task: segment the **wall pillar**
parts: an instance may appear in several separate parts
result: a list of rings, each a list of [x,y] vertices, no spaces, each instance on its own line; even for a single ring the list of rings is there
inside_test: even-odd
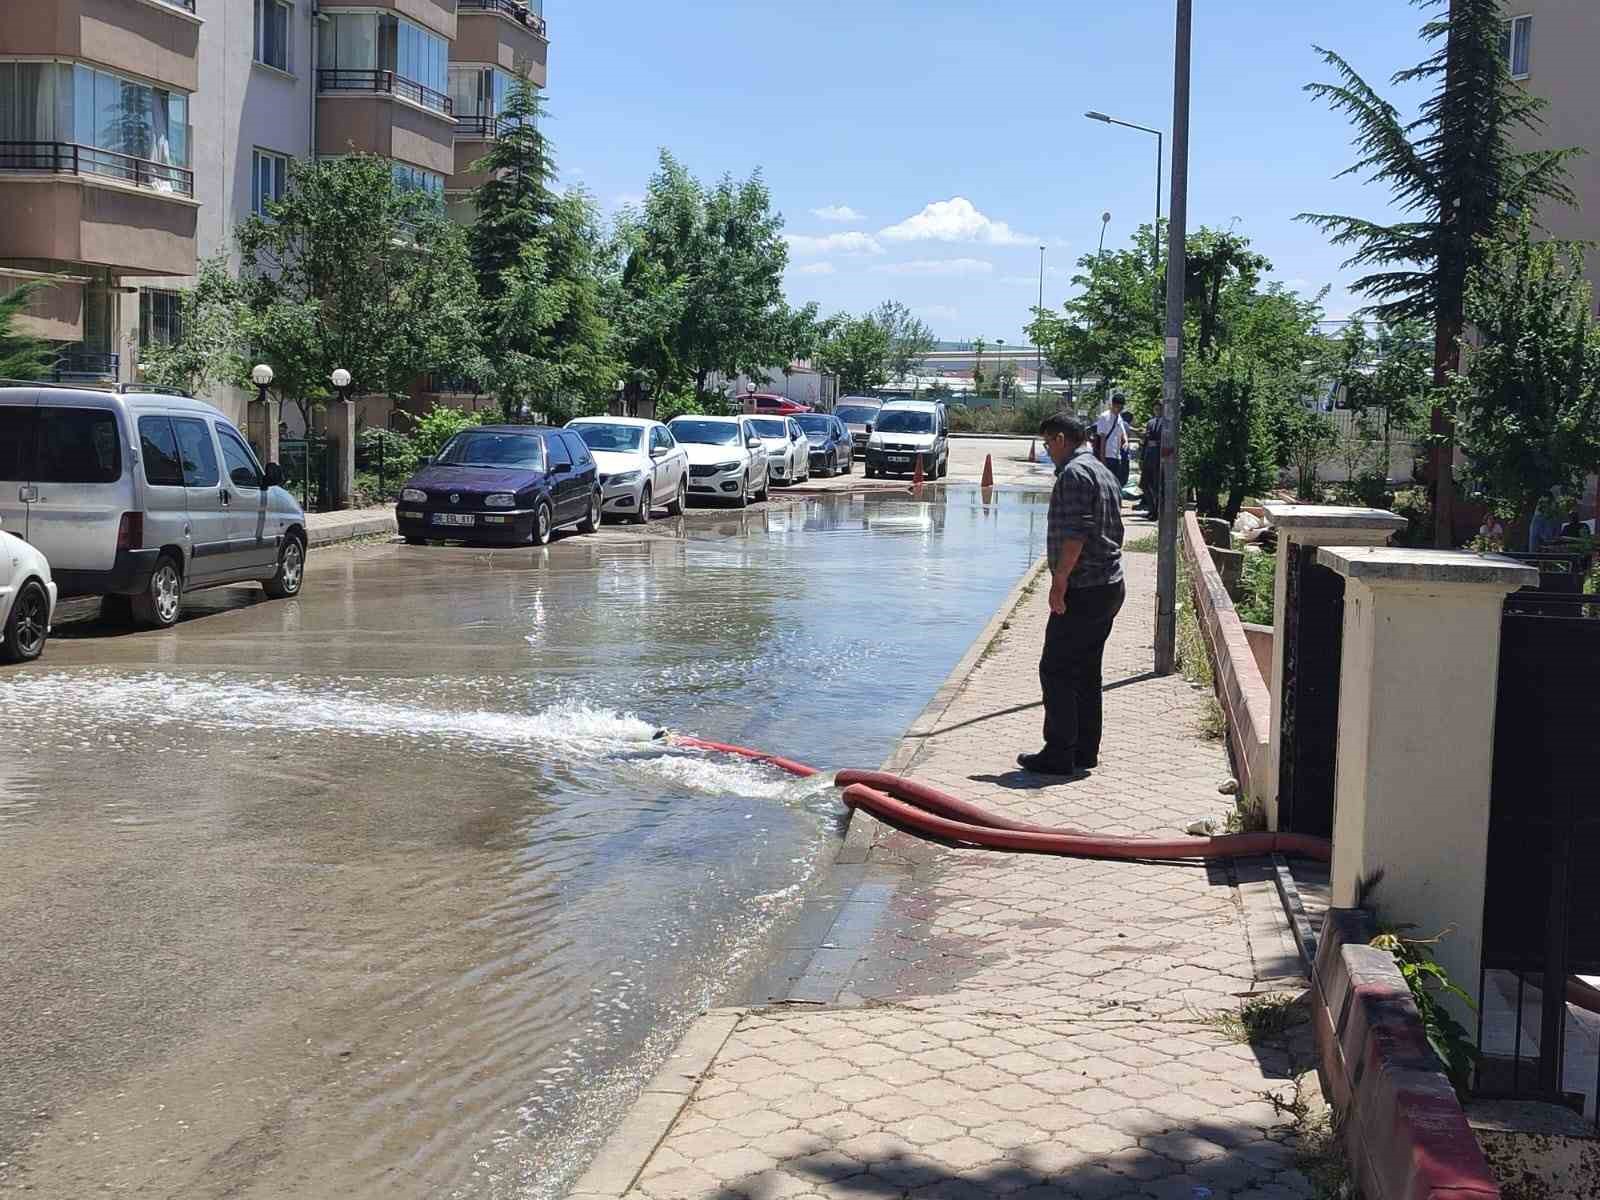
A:
[[[1440,963],[1461,986],[1473,988],[1480,967],[1502,610],[1505,594],[1538,582],[1537,569],[1505,558],[1461,552],[1373,547],[1322,547],[1317,561],[1345,578],[1346,584],[1338,729],[1331,903],[1335,908],[1356,908],[1362,883],[1382,869],[1385,878],[1374,899],[1385,917],[1426,939],[1450,931],[1433,949]]]
[[[1407,527],[1407,519],[1387,510],[1356,507],[1270,503],[1265,505],[1267,519],[1277,532],[1277,548],[1271,669],[1267,681],[1270,697],[1270,735],[1265,777],[1260,796],[1269,829],[1279,830],[1279,797],[1281,780],[1285,652],[1287,639],[1285,625],[1291,544],[1299,547],[1385,545],[1393,534]]]
[[[281,447],[278,427],[280,420],[280,401],[269,399],[265,402],[253,398],[247,405],[248,417],[247,436],[263,465],[280,461]]]
[[[333,444],[328,448],[334,456],[333,471],[333,508],[344,509],[352,507],[355,469],[356,409],[350,400],[335,399],[328,403],[325,410],[326,434]]]

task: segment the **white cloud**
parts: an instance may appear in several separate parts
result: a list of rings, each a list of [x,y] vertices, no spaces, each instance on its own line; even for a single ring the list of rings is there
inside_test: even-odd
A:
[[[829,276],[836,273],[836,268],[832,263],[824,261],[805,265],[795,268],[795,273],[800,275],[815,276]]]
[[[865,215],[847,205],[828,205],[818,208],[810,209],[811,215],[821,220],[846,224],[857,223],[865,220]]]
[[[918,213],[881,231],[880,236],[891,241],[920,241],[967,242],[1006,246],[1038,244],[1038,239],[1015,231],[1005,222],[992,219],[977,209],[970,200],[960,196],[931,203]]]
[[[957,258],[933,260],[915,260],[881,265],[873,269],[885,274],[919,276],[955,276],[966,277],[991,274],[994,268],[990,261],[972,258]]]
[[[829,254],[860,255],[879,255],[884,252],[882,246],[869,234],[852,231],[819,236],[790,234],[785,236],[790,248],[795,255],[803,257],[816,257]]]

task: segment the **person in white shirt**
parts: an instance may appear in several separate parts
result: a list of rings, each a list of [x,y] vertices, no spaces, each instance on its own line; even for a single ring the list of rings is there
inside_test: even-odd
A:
[[[1125,399],[1122,393],[1118,392],[1112,395],[1109,408],[1098,417],[1094,426],[1096,450],[1097,454],[1116,478],[1121,486],[1126,486],[1129,470],[1128,466],[1127,445],[1128,430],[1123,418]]]

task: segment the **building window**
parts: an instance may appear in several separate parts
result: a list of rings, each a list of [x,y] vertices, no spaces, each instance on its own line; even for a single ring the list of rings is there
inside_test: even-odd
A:
[[[324,12],[319,34],[319,63],[326,88],[331,75],[334,88],[378,87],[443,111],[448,111],[448,42],[443,38],[403,18],[378,13]],[[397,78],[395,83],[378,78],[374,83],[361,80],[361,74],[387,73]]]
[[[182,338],[181,293],[170,290],[146,288],[140,291],[140,343],[142,347],[176,345]]]
[[[290,70],[289,41],[292,6],[289,0],[254,0],[254,61],[286,72]]]
[[[1507,61],[1511,75],[1518,79],[1527,78],[1531,73],[1531,46],[1533,19],[1531,15],[1515,17],[1504,22],[1501,43],[1502,52]]]
[[[493,132],[518,82],[516,76],[499,68],[469,65],[449,67],[449,78],[454,117],[465,123],[482,126],[485,131]]]
[[[400,162],[392,162],[392,174],[395,184],[402,189],[423,191],[442,200],[444,188],[444,175]]]
[[[257,149],[254,153],[252,195],[252,214],[264,218],[270,216],[270,204],[282,200],[286,190],[288,170],[288,158],[283,155]]]

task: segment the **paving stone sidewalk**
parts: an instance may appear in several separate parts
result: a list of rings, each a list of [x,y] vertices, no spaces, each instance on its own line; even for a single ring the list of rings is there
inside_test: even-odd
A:
[[[1253,993],[1298,987],[1299,962],[1274,916],[1265,873],[1249,865],[1186,866],[1096,862],[933,847],[876,825],[871,858],[911,868],[834,1005],[716,1013],[719,1046],[709,1067],[685,1085],[688,1100],[625,1194],[638,1200],[806,1197],[1092,1197],[1116,1200],[1287,1200],[1314,1194],[1298,1168],[1292,1117],[1271,1098],[1292,1099],[1301,1053],[1286,1043],[1263,1049],[1236,1042],[1214,1020]],[[1226,811],[1216,786],[1228,773],[1223,747],[1199,733],[1208,694],[1150,674],[1155,568],[1154,556],[1130,554],[1128,600],[1107,651],[1106,738],[1099,769],[1085,780],[1043,786],[1014,770],[1014,753],[1037,747],[1040,719],[1036,665],[1047,605],[1044,585],[1026,599],[922,747],[909,773],[1015,817],[1102,832],[1173,833],[1196,817]]]

